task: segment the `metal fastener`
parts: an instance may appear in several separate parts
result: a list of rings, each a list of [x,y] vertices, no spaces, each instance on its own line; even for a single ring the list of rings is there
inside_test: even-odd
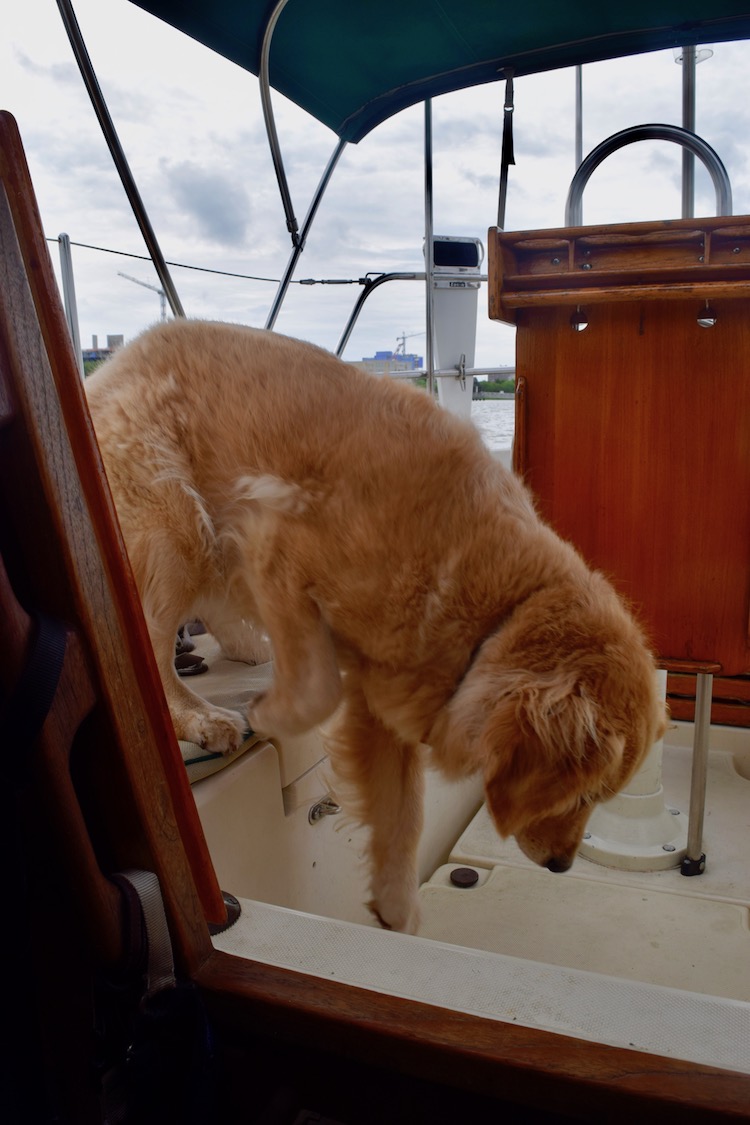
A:
[[[328,796],[312,805],[308,813],[308,820],[310,824],[314,824],[324,817],[334,815],[341,811],[341,807],[336,803],[332,797]]]

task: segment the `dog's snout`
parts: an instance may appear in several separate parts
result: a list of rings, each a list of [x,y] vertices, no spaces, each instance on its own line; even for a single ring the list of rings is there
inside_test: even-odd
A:
[[[567,871],[572,865],[572,860],[562,857],[552,856],[545,865],[548,870],[554,873],[562,873]]]

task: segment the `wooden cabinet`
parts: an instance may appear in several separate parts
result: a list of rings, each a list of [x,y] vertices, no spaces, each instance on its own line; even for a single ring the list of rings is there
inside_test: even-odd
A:
[[[722,218],[512,233],[489,231],[490,317],[517,324],[516,467],[536,494],[542,514],[595,565],[607,572],[639,611],[665,666],[690,662],[734,676],[750,668],[750,217]],[[570,321],[576,315],[588,325],[578,331]]]

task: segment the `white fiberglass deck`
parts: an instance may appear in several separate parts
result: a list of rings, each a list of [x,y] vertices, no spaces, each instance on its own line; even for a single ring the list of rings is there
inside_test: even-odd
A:
[[[579,857],[570,872],[560,877],[538,868],[525,858],[512,840],[500,840],[484,806],[452,848],[448,865],[440,868],[422,888],[422,935],[554,964],[750,1001],[750,869],[746,859],[750,837],[750,737],[746,731],[713,730],[713,745],[728,747],[711,751],[708,782],[704,840],[707,863],[704,875],[685,878],[677,868],[643,873],[605,868]],[[664,743],[663,778],[668,805],[686,815],[689,794],[691,729],[684,724],[670,731]],[[453,887],[449,877],[456,865],[474,867],[480,876],[475,886],[467,889]]]
[[[366,909],[365,833],[337,815],[309,824],[308,810],[326,794],[330,779],[317,734],[280,749],[264,740],[218,774],[198,782],[193,789],[221,885],[242,899],[242,918],[214,944],[241,956],[497,1020],[555,1031],[580,1038],[750,1073],[750,874],[745,855],[750,835],[750,733],[716,727],[712,729],[704,840],[707,864],[704,875],[686,878],[676,868],[648,873],[607,869],[579,857],[571,871],[557,876],[528,862],[512,840],[500,841],[483,806],[477,813],[478,788],[454,787],[432,778],[428,791],[427,830],[422,852],[421,927],[417,938],[378,930]],[[664,738],[663,781],[667,806],[687,816],[692,727],[677,723]],[[449,873],[457,866],[474,867],[479,879],[471,889],[452,886]]]
[[[232,928],[213,939],[216,947],[235,955],[300,972],[497,1021],[541,1029],[581,1039],[737,1071],[750,1072],[750,1004],[602,975],[405,935],[306,914],[252,901],[244,901],[242,915]]]

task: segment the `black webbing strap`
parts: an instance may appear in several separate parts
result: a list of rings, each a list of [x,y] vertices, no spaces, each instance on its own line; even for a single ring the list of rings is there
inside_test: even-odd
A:
[[[218,1121],[214,1038],[198,989],[191,981],[176,979],[172,946],[159,881],[153,871],[129,870],[110,877],[125,895],[124,910],[126,957],[123,966],[126,974],[138,979],[135,1010],[125,1012],[125,1023],[109,1046],[109,1064],[102,1074],[102,1104],[104,1125],[163,1125],[176,1120],[182,1125],[215,1125]],[[116,991],[100,991],[100,1029],[113,1022],[111,1008],[118,999]]]
[[[59,622],[37,611],[32,615],[36,627],[29,654],[19,679],[12,693],[0,706],[0,727],[8,744],[20,748],[30,746],[39,734],[53,702],[62,670],[67,641],[67,629]],[[19,777],[26,760],[20,752],[14,757],[11,768],[15,778]]]
[[[509,167],[511,164],[515,165],[513,138],[513,114],[514,104],[513,71],[507,68],[504,72],[506,77],[503,122],[503,131],[497,227],[504,230]]]

